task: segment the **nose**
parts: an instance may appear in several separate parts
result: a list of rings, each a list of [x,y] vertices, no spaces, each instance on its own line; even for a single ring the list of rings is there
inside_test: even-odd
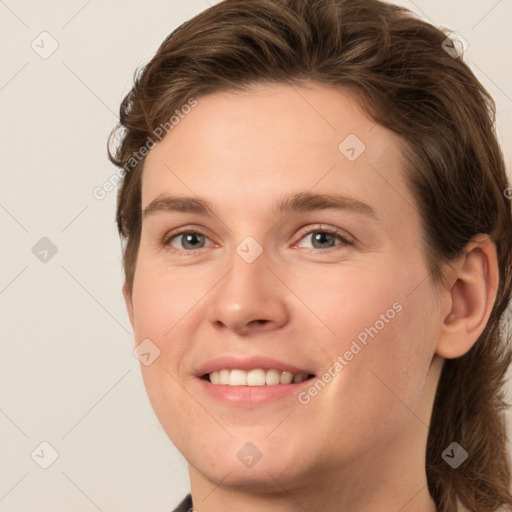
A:
[[[230,261],[232,268],[220,281],[210,294],[210,300],[208,312],[208,319],[215,329],[225,329],[244,336],[259,332],[271,331],[283,327],[289,320],[289,306],[288,301],[290,293],[279,277],[279,273],[276,268],[271,269],[269,261],[264,252],[254,261],[250,264],[235,252]]]

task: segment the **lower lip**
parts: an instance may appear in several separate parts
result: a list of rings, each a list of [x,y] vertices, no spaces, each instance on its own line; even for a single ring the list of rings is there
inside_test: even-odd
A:
[[[300,392],[302,388],[310,385],[313,379],[311,378],[299,383],[257,386],[231,386],[227,385],[213,384],[204,379],[198,379],[199,384],[204,391],[214,398],[218,400],[231,405],[250,406],[264,404],[282,398],[296,395]]]

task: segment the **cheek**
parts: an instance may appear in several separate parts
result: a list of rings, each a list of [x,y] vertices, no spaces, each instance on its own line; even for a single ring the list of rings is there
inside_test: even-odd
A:
[[[383,265],[372,267],[346,263],[342,268],[325,268],[296,275],[294,281],[294,292],[309,309],[305,312],[309,327],[316,326],[319,330],[316,338],[328,352],[334,356],[349,349],[352,341],[357,339],[363,344],[370,341],[385,331],[389,331],[389,325],[395,322],[403,308],[404,299],[403,286],[400,280],[392,276],[393,270]],[[297,304],[297,310],[303,308],[302,304]]]
[[[156,265],[142,253],[139,259],[133,287],[134,329],[135,344],[139,344],[143,340],[148,339],[155,343],[160,351],[159,356],[148,366],[141,365],[141,370],[148,396],[157,414],[166,426],[177,425],[177,411],[190,409],[190,401],[183,392],[182,381],[184,377],[181,364],[189,355],[192,345],[190,340],[195,338],[195,328],[204,318],[204,313],[201,309],[204,299],[212,285],[210,280],[197,271],[191,281],[190,271],[173,272],[161,265]],[[179,435],[181,430],[177,429],[172,435]]]
[[[364,333],[368,334],[365,345],[360,344],[362,348],[358,361],[351,368],[353,377],[347,384],[354,395],[358,395],[362,403],[371,404],[366,410],[364,417],[367,422],[371,422],[372,418],[379,417],[383,424],[387,424],[391,430],[410,421],[412,412],[417,410],[421,403],[431,362],[435,351],[435,329],[431,321],[435,316],[435,311],[430,311],[428,293],[420,293],[416,295],[397,294],[392,310],[383,311],[385,317],[380,322],[368,317],[370,324],[365,326]],[[381,312],[374,310],[374,315]]]
[[[435,347],[435,326],[436,310],[432,292],[424,270],[419,264],[416,269],[402,259],[394,258],[394,267],[391,260],[379,267],[360,269],[354,268],[337,276],[333,272],[331,276],[311,275],[302,283],[301,288],[313,310],[318,311],[322,321],[312,318],[322,330],[322,335],[315,338],[325,356],[325,368],[341,376],[333,379],[331,388],[332,400],[340,405],[340,410],[352,410],[365,424],[376,416],[386,418],[386,410],[407,411],[404,403],[413,408],[420,399]],[[336,361],[340,364],[333,368]]]
[[[133,288],[133,300],[135,327],[137,339],[146,337],[150,338],[154,337],[162,343],[171,336],[174,330],[184,318],[191,314],[208,292],[208,284],[212,279],[202,278],[200,272],[194,272],[192,281],[190,271],[175,272],[161,264],[150,264],[150,258],[140,255]]]

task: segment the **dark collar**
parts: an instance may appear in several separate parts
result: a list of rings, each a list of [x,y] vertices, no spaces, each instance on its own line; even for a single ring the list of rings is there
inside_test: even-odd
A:
[[[173,512],[187,512],[191,511],[192,507],[192,503],[191,496],[189,493],[186,497],[178,506]]]

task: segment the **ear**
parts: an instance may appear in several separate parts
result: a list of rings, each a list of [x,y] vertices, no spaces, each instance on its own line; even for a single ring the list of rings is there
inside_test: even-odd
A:
[[[133,307],[132,296],[131,292],[128,288],[126,282],[123,286],[122,290],[130,322],[133,330],[135,330],[134,325],[134,320]]]
[[[496,247],[488,235],[479,234],[473,237],[466,246],[461,256],[454,262],[449,264],[444,288],[441,292],[443,296],[443,317],[436,352],[440,356],[448,359],[460,357],[469,351],[476,342],[483,331],[486,325],[495,302],[499,283],[499,272]]]

